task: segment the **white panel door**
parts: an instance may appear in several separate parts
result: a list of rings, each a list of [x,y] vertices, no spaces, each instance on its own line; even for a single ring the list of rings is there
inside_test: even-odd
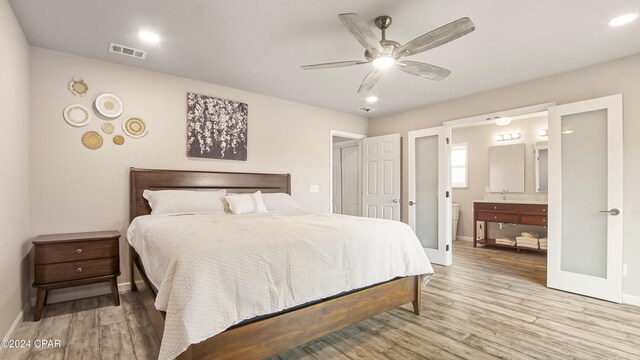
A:
[[[409,216],[409,224],[415,232],[431,262],[443,265],[451,265],[452,261],[451,242],[452,235],[449,160],[449,148],[447,142],[448,133],[443,126],[424,130],[410,131],[408,135]]]
[[[366,217],[400,220],[401,170],[401,146],[399,134],[388,135],[368,138],[363,139],[362,145],[363,157],[363,186],[362,215]]]
[[[354,144],[356,145],[341,148],[341,153],[341,206],[342,210],[341,214],[356,216],[359,216],[361,212],[360,203],[359,155],[359,144]]]
[[[549,287],[616,302],[622,302],[622,280],[623,254],[622,250],[623,194],[623,139],[622,94],[553,107],[549,108],[549,208],[548,255],[548,276],[547,283]]]

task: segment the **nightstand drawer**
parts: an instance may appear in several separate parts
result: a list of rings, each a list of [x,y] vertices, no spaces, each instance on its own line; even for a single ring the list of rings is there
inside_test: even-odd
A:
[[[41,264],[35,266],[35,285],[83,279],[94,277],[119,274],[119,262],[117,257],[107,258],[51,264]]]
[[[113,257],[118,256],[118,239],[106,239],[108,240],[84,241],[61,243],[35,246],[35,264],[48,264],[73,261]]]

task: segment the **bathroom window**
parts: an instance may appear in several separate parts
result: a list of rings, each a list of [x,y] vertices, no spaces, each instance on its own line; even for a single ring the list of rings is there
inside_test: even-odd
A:
[[[468,160],[467,143],[461,143],[459,144],[453,144],[451,147],[451,183],[453,188],[468,188]]]

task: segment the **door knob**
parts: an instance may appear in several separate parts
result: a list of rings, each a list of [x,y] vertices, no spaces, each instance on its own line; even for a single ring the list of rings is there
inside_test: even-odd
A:
[[[609,215],[616,216],[620,214],[620,210],[616,208],[612,208],[611,210],[604,210],[599,212],[604,213],[608,213]]]
[[[393,199],[392,202],[394,203],[398,203],[399,202],[398,199]]]
[[[412,206],[416,204],[414,201],[409,201],[409,206]]]

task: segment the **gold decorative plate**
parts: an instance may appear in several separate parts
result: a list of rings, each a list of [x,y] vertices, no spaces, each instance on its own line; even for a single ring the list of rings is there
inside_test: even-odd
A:
[[[99,149],[103,144],[103,139],[101,135],[94,131],[88,131],[83,135],[81,140],[83,145],[87,148],[93,150]]]
[[[66,107],[63,113],[64,118],[67,123],[72,126],[77,127],[81,127],[86,125],[90,122],[91,118],[90,113],[88,109],[82,105],[78,104],[74,104]]]
[[[136,118],[130,118],[122,123],[122,128],[126,135],[132,138],[138,138],[142,137],[146,135],[148,131],[145,123],[142,119]]]
[[[102,115],[108,118],[117,118],[122,114],[123,110],[123,105],[120,99],[116,95],[105,93],[98,96],[95,101],[95,106],[97,111]]]
[[[119,145],[120,145],[124,144],[125,140],[123,136],[121,135],[115,135],[113,138],[113,140],[114,144]]]
[[[74,95],[79,96],[83,96],[87,94],[89,89],[88,85],[82,79],[78,80],[74,79],[73,80],[69,82],[68,87],[69,89]]]
[[[115,129],[114,125],[108,122],[104,122],[101,126],[102,131],[106,134],[111,134],[113,133]]]

